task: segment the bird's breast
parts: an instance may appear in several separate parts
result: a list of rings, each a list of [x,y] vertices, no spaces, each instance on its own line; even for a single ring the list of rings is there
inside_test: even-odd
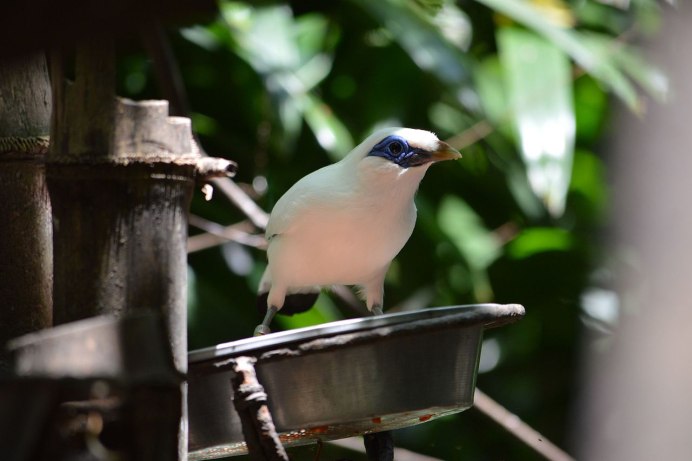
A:
[[[333,284],[362,284],[381,273],[401,249],[410,236],[416,219],[415,208],[412,202],[399,206],[379,206],[365,202],[355,205],[351,203],[340,206],[327,206],[317,207],[297,218],[289,230],[273,239],[269,248],[269,260],[274,281],[281,280],[288,286],[328,285]]]

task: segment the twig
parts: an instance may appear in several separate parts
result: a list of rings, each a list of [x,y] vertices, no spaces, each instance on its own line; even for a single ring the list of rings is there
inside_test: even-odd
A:
[[[229,178],[217,178],[212,181],[214,185],[218,187],[221,192],[247,216],[254,225],[260,229],[265,229],[268,223],[269,215],[256,204],[238,185]]]
[[[529,446],[546,459],[550,461],[574,461],[573,458],[523,421],[517,416],[510,412],[479,389],[476,387],[474,402],[474,407],[497,423],[519,440]]]
[[[256,359],[249,357],[238,357],[233,360],[234,375],[231,380],[233,391],[233,403],[241,421],[242,429],[250,457],[254,461],[289,461],[288,456],[278,437],[272,418],[267,405],[267,396],[262,385],[258,382],[254,366]]]
[[[447,140],[448,143],[457,149],[461,150],[485,138],[494,132],[496,130],[488,120],[482,120],[477,122],[467,129],[458,134],[453,136]]]
[[[262,235],[254,234],[249,232],[253,227],[249,222],[245,221],[227,226],[223,226],[195,215],[190,215],[188,223],[192,226],[205,231],[205,233],[189,237],[187,252],[191,253],[223,244],[229,241],[234,241],[241,244],[255,248],[266,249],[266,241]]]

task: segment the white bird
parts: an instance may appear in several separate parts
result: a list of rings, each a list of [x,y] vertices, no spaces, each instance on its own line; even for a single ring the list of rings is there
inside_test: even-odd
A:
[[[415,193],[428,168],[433,162],[461,158],[460,153],[428,131],[405,128],[387,128],[375,132],[340,161],[315,171],[299,180],[281,197],[272,210],[266,230],[268,265],[260,282],[258,302],[263,304],[266,295],[266,314],[263,321],[255,330],[255,336],[269,333],[269,325],[278,310],[288,306],[292,297],[304,305],[291,306],[293,313],[310,309],[321,287],[339,284],[361,286],[368,310],[375,315],[382,313],[385,275],[391,262],[411,236],[416,220]]]

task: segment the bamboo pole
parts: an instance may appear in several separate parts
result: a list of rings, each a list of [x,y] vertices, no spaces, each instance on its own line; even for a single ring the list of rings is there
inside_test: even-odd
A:
[[[47,151],[51,105],[50,86],[45,58],[42,53],[0,62],[0,301],[0,370],[9,367],[4,351],[4,345],[9,339],[50,326],[52,322],[51,280],[52,268],[51,214],[42,161]]]

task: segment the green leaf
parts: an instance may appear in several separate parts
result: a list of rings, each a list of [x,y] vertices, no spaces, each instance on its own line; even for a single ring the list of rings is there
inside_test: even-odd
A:
[[[470,206],[459,197],[448,195],[441,202],[438,213],[438,221],[440,228],[465,258],[471,267],[478,269],[485,269],[499,256],[499,243],[485,226],[481,219]]]
[[[465,259],[471,270],[475,294],[480,302],[491,299],[491,289],[487,275],[487,269],[490,265],[500,254],[500,244],[491,232],[486,228],[481,219],[469,205],[458,197],[449,195],[444,198],[439,206],[438,217],[439,228],[443,231]]]
[[[524,230],[507,245],[507,252],[508,256],[514,259],[523,259],[539,253],[551,251],[569,251],[574,245],[574,240],[571,234],[564,229],[536,227]]]
[[[306,95],[304,99],[304,116],[307,123],[321,147],[327,152],[333,161],[337,161],[344,157],[353,147],[353,140],[347,128],[325,103],[317,97],[313,95]]]
[[[190,42],[208,51],[217,49],[220,45],[220,41],[208,28],[197,25],[180,29],[181,36]]]
[[[541,37],[529,31],[511,27],[498,30],[498,41],[505,82],[519,147],[526,166],[528,179],[533,190],[542,200],[553,216],[560,216],[564,211],[566,195],[570,181],[575,132],[575,119],[573,106],[572,85],[569,60],[562,51]]]
[[[303,61],[306,61],[323,51],[329,25],[328,21],[325,17],[318,14],[305,14],[295,19],[292,34],[297,45]]]
[[[236,3],[226,3],[222,9],[223,15],[237,43],[236,52],[262,74],[287,69],[294,69],[299,65],[300,57],[292,32],[294,22],[291,9],[285,5],[254,8],[244,4]]]
[[[205,136],[213,136],[217,133],[218,129],[218,122],[213,118],[203,114],[196,112],[192,112],[190,115],[194,132],[198,133]]]
[[[314,307],[305,312],[291,316],[277,315],[276,320],[283,329],[293,329],[317,325],[343,319],[343,317],[331,299],[324,293],[320,293],[317,301]]]
[[[513,115],[509,109],[509,98],[504,79],[504,72],[498,56],[492,55],[479,63],[474,69],[474,82],[484,113],[493,124],[504,134],[511,134],[510,123]]]
[[[669,89],[668,79],[662,71],[646,61],[640,53],[632,47],[601,34],[590,33],[583,35],[592,48],[600,50],[599,53],[615,61],[619,66],[629,77],[660,102],[665,102]]]
[[[449,32],[449,26],[445,24],[443,29],[423,10],[404,0],[383,0],[379,1],[361,0],[353,0],[369,13],[392,34],[397,43],[406,51],[418,67],[431,73],[444,83],[453,86],[457,86],[468,79],[467,69],[470,67],[463,53],[464,40],[452,36]]]
[[[570,186],[570,193],[574,198],[583,201],[581,202],[589,208],[583,208],[579,214],[583,217],[587,217],[587,210],[591,212],[595,218],[599,218],[605,215],[605,212],[608,205],[608,191],[605,171],[606,169],[601,159],[594,154],[590,152],[578,149],[575,153],[572,178]]]
[[[590,39],[594,34],[585,34],[556,23],[541,9],[531,2],[519,0],[476,0],[479,2],[509,17],[543,36],[570,56],[584,69],[608,87],[627,104],[630,109],[638,113],[642,111],[642,104],[635,88],[612,55],[610,51],[603,48],[601,43]],[[610,38],[612,43],[616,39]]]
[[[317,14],[307,14],[295,19],[291,9],[286,5],[275,5],[254,7],[241,3],[224,3],[222,7],[223,16],[234,39],[232,43],[237,54],[252,66],[255,71],[263,77],[267,91],[271,95],[276,113],[289,145],[298,138],[304,119],[313,132],[320,145],[335,159],[343,157],[354,145],[347,129],[330,109],[312,91],[330,74],[332,67],[332,57],[325,52],[328,27],[327,19]]]
[[[601,85],[589,75],[585,75],[574,81],[574,94],[577,144],[581,144],[588,145],[596,142],[601,134],[605,124],[609,101],[608,96]]]

